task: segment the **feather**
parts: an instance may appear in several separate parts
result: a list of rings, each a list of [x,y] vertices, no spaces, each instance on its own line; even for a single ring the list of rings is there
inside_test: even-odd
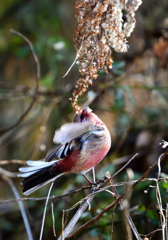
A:
[[[30,172],[41,169],[45,167],[47,167],[53,165],[54,163],[59,161],[60,160],[56,160],[54,161],[53,161],[49,163],[41,161],[29,161],[26,163],[30,166],[26,167],[23,167],[19,168],[19,171],[24,173],[26,172]],[[17,175],[20,176],[20,175],[21,174]]]
[[[64,158],[68,156],[73,150],[75,146],[78,148],[82,148],[83,142],[92,134],[93,135],[99,136],[103,134],[104,128],[104,127],[90,123],[69,123],[71,124],[66,124],[61,127],[61,129],[55,132],[54,141],[55,142],[62,142],[55,146],[48,152],[45,160],[46,162],[50,162],[55,159],[58,158]]]
[[[63,174],[60,174],[50,179],[49,180],[39,184],[25,191],[24,190],[24,195],[29,195],[35,191],[39,189],[49,183],[56,180],[58,178],[64,174],[66,173],[61,173]]]
[[[38,161],[29,161],[27,162],[29,166],[27,167],[25,167],[19,168],[20,174],[18,174],[18,177],[21,177],[23,180],[21,184],[23,187],[23,193],[26,195],[28,195],[33,192],[40,188],[48,183],[53,181],[64,173],[60,173],[60,171],[59,167],[53,173],[51,170],[53,165],[54,166],[55,166],[59,160],[55,160],[57,161],[48,162]]]
[[[34,161],[32,160],[28,160],[27,163],[27,165],[32,166],[39,166],[47,164],[45,161],[38,160]]]
[[[55,146],[50,149],[47,154],[45,160],[47,162],[49,162],[57,158],[59,158],[59,153],[63,147],[63,145],[61,144],[59,144]]]
[[[73,145],[75,145],[71,142],[64,144],[59,144],[50,149],[46,156],[46,157],[45,161],[48,162],[50,162],[57,158],[63,158],[67,156],[71,153],[73,149]]]
[[[25,178],[28,177],[33,174],[37,172],[39,170],[33,170],[35,171],[31,171],[23,173],[18,174],[17,176],[21,178]]]
[[[103,127],[92,123],[88,123],[84,122],[85,123],[71,123],[65,124],[58,130],[55,133],[53,140],[54,143],[60,143],[64,144],[75,139],[80,137],[84,134],[88,132],[97,131],[95,130],[100,131],[105,129]]]

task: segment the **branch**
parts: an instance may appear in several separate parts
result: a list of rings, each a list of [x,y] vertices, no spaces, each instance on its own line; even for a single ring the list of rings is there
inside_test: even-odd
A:
[[[106,212],[112,208],[116,206],[117,203],[122,200],[125,194],[124,192],[123,194],[119,196],[121,197],[119,197],[112,203],[106,207],[98,214],[86,223],[84,224],[80,227],[74,232],[66,238],[66,240],[71,238],[75,236],[84,229],[92,224],[97,220]],[[157,161],[151,166],[150,166],[148,170],[136,181],[135,182],[132,186],[131,189],[132,190],[142,181],[146,178],[146,177],[152,170],[158,166],[158,161]],[[162,153],[161,159],[160,157],[160,162],[162,162],[162,160],[166,157],[168,153],[168,148],[163,155]]]
[[[21,213],[25,226],[27,232],[28,238],[29,240],[33,240],[33,238],[29,223],[27,217],[24,206],[22,202],[18,202],[18,203]],[[14,184],[13,185],[13,181],[9,178],[7,176],[3,175],[3,179],[6,181],[7,181],[11,188],[15,197],[18,198],[20,197],[18,192]]]
[[[104,176],[100,181],[100,183],[92,190],[91,194],[88,195],[79,208],[71,220],[68,224],[64,231],[63,231],[61,235],[58,239],[59,240],[65,239],[71,231],[81,216],[88,206],[90,207],[90,204],[94,197],[97,192],[97,189],[101,189],[100,188],[102,184],[105,180],[108,177]]]
[[[0,160],[0,165],[11,164],[11,163],[18,164],[23,164],[27,163],[23,160],[12,159],[10,160]]]
[[[16,178],[18,173],[14,173],[6,170],[0,167],[0,174],[2,174],[8,177],[12,178]]]
[[[10,32],[21,37],[21,38],[25,40],[25,41],[28,45],[32,54],[33,57],[36,64],[37,71],[36,76],[36,85],[34,91],[35,91],[34,94],[33,98],[30,104],[26,110],[15,123],[8,127],[2,128],[0,130],[0,134],[2,134],[18,126],[24,119],[28,114],[32,108],[34,104],[36,101],[37,94],[39,87],[40,71],[40,64],[36,54],[35,53],[31,42],[22,34],[16,31],[11,29]]]
[[[43,198],[21,198],[8,200],[2,201],[0,201],[0,204],[7,203],[15,202],[24,201],[44,201],[48,198],[45,197],[41,197]],[[61,199],[66,198],[64,197],[70,196],[74,194],[85,190],[90,188],[90,186],[86,187],[84,187],[70,192],[66,194],[60,195],[62,196],[53,196],[48,199],[54,201]]]

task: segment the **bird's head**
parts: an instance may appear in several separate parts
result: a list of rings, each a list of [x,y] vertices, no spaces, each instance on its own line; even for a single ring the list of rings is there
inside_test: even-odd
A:
[[[73,122],[87,122],[95,124],[105,125],[104,124],[97,116],[98,115],[95,115],[89,107],[86,107],[77,114],[76,113],[73,119]]]

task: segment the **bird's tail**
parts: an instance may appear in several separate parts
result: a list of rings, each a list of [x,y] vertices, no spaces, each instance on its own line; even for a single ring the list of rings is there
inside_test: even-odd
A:
[[[23,187],[23,191],[24,195],[28,195],[40,188],[48,183],[53,181],[57,178],[64,174],[65,173],[60,173],[60,171],[54,171],[54,174],[51,170],[54,165],[58,165],[57,164],[59,160],[56,160],[51,162],[35,161],[28,161],[27,163],[28,167],[23,167],[19,168],[20,174],[18,174],[18,177],[20,177],[24,180],[20,183]]]

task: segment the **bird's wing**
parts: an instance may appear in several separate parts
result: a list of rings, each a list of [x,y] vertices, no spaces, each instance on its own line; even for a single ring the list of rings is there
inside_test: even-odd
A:
[[[72,151],[74,147],[74,143],[72,142],[68,142],[70,143],[62,144],[61,143],[57,145],[50,149],[46,156],[45,161],[48,162],[52,161],[58,158],[64,158],[69,155]]]
[[[71,123],[63,125],[59,130],[58,129],[55,133],[53,141],[60,144],[58,144],[48,151],[45,161],[49,162],[58,158],[64,158],[70,154],[73,150],[75,146],[82,147],[83,143],[90,134],[92,134],[99,135],[102,130],[104,130],[105,129],[101,126],[90,123]],[[75,141],[73,140],[78,140],[79,141]]]
[[[78,138],[84,134],[88,132],[91,132],[96,131],[95,133],[105,129],[102,126],[91,123],[87,123],[83,122],[85,123],[71,123],[65,124],[58,130],[55,133],[53,140],[54,143],[60,143],[64,144],[77,138]]]

